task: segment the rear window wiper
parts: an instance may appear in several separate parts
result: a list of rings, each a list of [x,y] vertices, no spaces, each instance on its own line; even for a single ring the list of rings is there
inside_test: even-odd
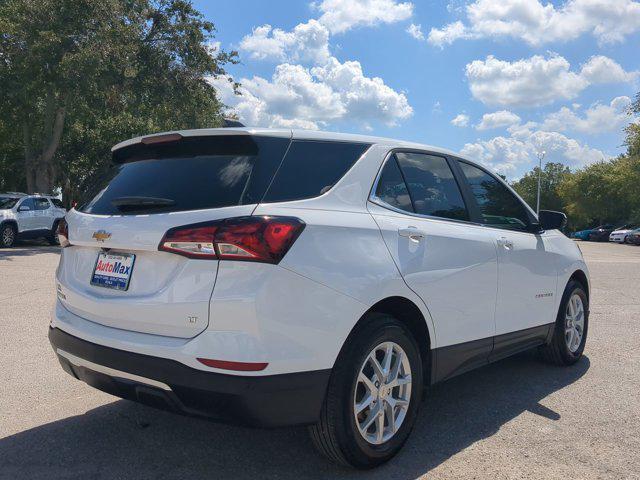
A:
[[[122,211],[140,210],[158,208],[167,207],[175,205],[175,200],[165,198],[141,196],[128,196],[124,197],[119,197],[111,200],[111,204]]]

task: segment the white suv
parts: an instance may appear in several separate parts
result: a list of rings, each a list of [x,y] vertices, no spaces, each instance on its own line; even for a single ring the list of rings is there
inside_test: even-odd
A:
[[[556,212],[542,212],[540,219],[500,178],[473,162],[439,148],[374,137],[315,132],[262,129],[215,129],[182,131],[133,139],[113,147],[114,167],[90,202],[68,213],[60,229],[62,254],[57,274],[57,300],[48,335],[64,369],[78,379],[114,395],[183,413],[256,426],[308,425],[315,444],[329,459],[363,469],[391,459],[408,437],[425,387],[523,350],[538,347],[545,357],[560,365],[571,365],[581,357],[587,336],[589,289],[587,267],[577,246],[558,230],[567,218]]]
[[[51,244],[57,244],[56,230],[59,222],[64,216],[66,212],[61,201],[54,197],[37,194],[29,195],[21,193],[11,192],[7,193],[0,193],[0,247],[11,247],[17,239],[38,238],[47,238]]]

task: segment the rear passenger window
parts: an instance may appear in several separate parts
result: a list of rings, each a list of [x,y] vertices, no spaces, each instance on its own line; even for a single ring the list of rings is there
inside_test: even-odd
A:
[[[407,187],[401,173],[396,160],[393,155],[386,163],[378,181],[375,194],[381,201],[389,205],[402,210],[413,212],[413,208]]]
[[[38,210],[45,210],[49,208],[50,206],[49,201],[45,198],[35,198],[35,209]]]
[[[445,158],[432,155],[417,153],[397,153],[396,157],[408,188],[414,211],[419,214],[461,220],[469,220],[469,216],[458,185],[452,172]]]
[[[58,208],[64,208],[64,205],[61,200],[60,200],[56,198],[51,198],[53,199],[50,199],[54,206]]]
[[[500,182],[494,177],[481,169],[464,162],[458,162],[471,188],[481,213],[482,221],[486,225],[498,228],[526,231],[530,222],[528,214],[523,204]]]
[[[276,202],[298,200],[319,196],[329,190],[356,162],[369,146],[369,144],[314,141],[293,141],[275,177],[264,198],[264,202]]]

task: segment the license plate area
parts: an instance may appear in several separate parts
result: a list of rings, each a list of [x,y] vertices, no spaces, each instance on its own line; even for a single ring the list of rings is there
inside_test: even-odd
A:
[[[135,260],[135,255],[130,253],[110,252],[99,252],[90,283],[95,286],[124,291],[128,289]]]

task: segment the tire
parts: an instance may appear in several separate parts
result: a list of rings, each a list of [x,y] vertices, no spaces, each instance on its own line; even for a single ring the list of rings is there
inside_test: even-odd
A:
[[[59,222],[57,219],[53,224],[52,229],[50,234],[47,238],[48,243],[53,246],[61,244],[59,242],[59,240],[57,234],[57,230]]]
[[[422,361],[416,340],[406,327],[392,316],[378,313],[366,314],[363,323],[350,336],[338,356],[329,383],[319,422],[308,429],[316,448],[326,457],[337,464],[363,469],[373,468],[391,459],[402,447],[412,430],[422,397],[423,383]],[[407,364],[410,371],[410,383],[395,387],[390,383],[391,388],[377,389],[382,396],[373,395],[376,401],[363,409],[356,419],[355,404],[364,400],[373,390],[367,390],[359,379],[361,371],[376,383],[373,364],[369,358],[371,353],[383,355],[388,347],[393,351],[391,364],[387,370],[391,379],[398,364],[400,371],[396,377],[401,381],[406,380]],[[373,414],[383,406],[383,429],[379,429],[378,417]],[[376,418],[363,435],[357,424],[364,426],[370,418]],[[394,434],[389,421],[391,411],[398,427]],[[379,356],[379,364],[385,369],[384,356]],[[406,361],[398,363],[399,352]],[[383,432],[382,440],[375,434],[379,431]],[[389,406],[392,400],[396,407]],[[406,399],[409,405],[402,405]]]
[[[582,357],[585,346],[588,332],[589,314],[588,298],[582,284],[572,279],[565,288],[554,328],[554,332],[550,343],[539,348],[543,358],[550,363],[562,366],[568,366],[576,363]],[[576,332],[582,331],[578,342],[575,337]],[[568,318],[572,312],[576,312],[573,319]],[[570,327],[575,327],[573,332],[569,333]],[[570,301],[574,302],[570,307]]]
[[[0,247],[9,248],[13,246],[15,242],[17,236],[17,232],[15,227],[12,224],[8,223],[0,226]]]

